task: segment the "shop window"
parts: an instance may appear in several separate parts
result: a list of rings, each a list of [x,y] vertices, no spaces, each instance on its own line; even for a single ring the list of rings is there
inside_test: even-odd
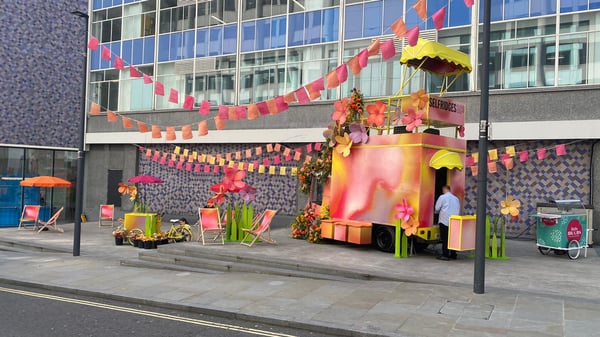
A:
[[[561,4],[561,13],[564,13],[578,11],[582,11],[587,9],[588,1],[586,0],[572,0],[568,1],[562,1]]]
[[[556,12],[556,0],[532,0],[531,3],[530,14],[532,17],[537,16],[548,15],[557,13]]]
[[[382,29],[382,2],[379,1],[375,2],[371,2],[364,5],[363,37],[377,36],[381,35]]]
[[[288,46],[297,46],[302,45],[304,37],[304,13],[289,15],[288,34]]]
[[[345,18],[344,27],[345,25],[344,34],[344,38],[349,39],[362,38],[363,9],[363,5],[354,5],[346,7],[345,12]]]

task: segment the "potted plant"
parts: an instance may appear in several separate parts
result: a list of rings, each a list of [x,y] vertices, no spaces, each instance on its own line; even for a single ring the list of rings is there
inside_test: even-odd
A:
[[[118,229],[114,231],[113,230],[112,234],[115,240],[115,245],[121,246],[122,244],[123,246],[124,235],[125,237],[125,231],[121,229]]]

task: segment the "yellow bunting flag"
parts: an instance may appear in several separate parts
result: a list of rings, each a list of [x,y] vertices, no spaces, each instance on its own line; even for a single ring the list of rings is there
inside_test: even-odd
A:
[[[291,176],[297,176],[298,170],[298,168],[296,167],[292,167],[291,170]]]
[[[181,150],[181,147],[180,146],[176,146],[174,150],[175,155],[176,154],[180,154]]]
[[[235,166],[235,162],[233,161],[229,161],[228,166],[230,168],[234,168]]]
[[[261,173],[265,173],[265,166],[263,165],[259,165],[259,167],[258,172]]]
[[[244,164],[243,162],[239,162],[238,165],[238,171],[243,171],[244,169]]]
[[[219,166],[225,166],[225,159],[223,158],[222,157],[219,161]]]
[[[492,149],[488,150],[489,159],[492,161],[497,161],[498,159],[498,153],[497,149]]]
[[[216,161],[216,158],[213,156],[209,156],[209,162],[211,165],[215,165]]]
[[[515,146],[507,146],[505,149],[506,152],[509,156],[514,157],[516,155]]]
[[[287,167],[284,166],[280,167],[280,171],[279,174],[285,176],[286,174],[286,168]]]
[[[275,166],[270,166],[269,169],[269,173],[270,175],[274,175],[276,173],[275,170],[276,169]]]
[[[198,155],[197,151],[193,151],[192,154],[193,161],[194,159],[195,161],[198,157]]]
[[[478,153],[472,153],[472,157],[474,161],[474,163],[478,163]]]
[[[202,163],[206,162],[207,158],[208,157],[204,154],[203,154],[201,155],[200,155],[198,160],[200,160],[198,161]]]
[[[248,172],[254,172],[254,163],[249,163],[248,168]]]
[[[183,152],[183,156],[187,157],[189,154],[189,149],[184,149]]]

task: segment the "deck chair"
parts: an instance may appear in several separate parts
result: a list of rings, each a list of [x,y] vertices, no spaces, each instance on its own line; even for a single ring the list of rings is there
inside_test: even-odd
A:
[[[218,208],[200,208],[199,211],[199,235],[203,245],[212,244],[219,244],[224,245],[224,230],[221,224],[221,220]],[[208,241],[210,240],[209,235],[212,235],[212,242]],[[220,238],[220,242],[216,241]]]
[[[276,241],[270,237],[270,225],[274,217],[277,212],[276,210],[265,210],[262,214],[262,218],[259,217],[251,229],[241,229],[246,233],[240,244],[252,247],[259,238],[267,243],[276,244]],[[245,242],[249,236],[254,236],[253,240],[249,243]]]
[[[38,227],[39,214],[41,206],[37,205],[25,205],[23,209],[22,213],[18,227],[18,230],[22,229],[26,229],[26,224],[32,224],[35,231]]]
[[[39,221],[39,224],[43,226],[38,230],[38,233],[40,233],[46,228],[55,230],[62,233],[64,232],[64,229],[57,226],[57,221],[59,217],[64,209],[64,207],[62,207],[56,212],[55,212],[53,216],[47,221]]]
[[[100,227],[104,225],[102,222],[104,221],[106,222],[110,221],[111,228],[113,225],[114,227],[114,205],[110,204],[112,205],[100,205],[99,218],[98,224],[99,226]]]

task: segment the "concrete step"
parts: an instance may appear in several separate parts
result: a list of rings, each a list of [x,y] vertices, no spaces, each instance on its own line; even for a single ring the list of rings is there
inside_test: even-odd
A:
[[[29,242],[10,240],[4,238],[0,238],[0,250],[3,250],[26,253],[31,252],[59,253],[71,253],[71,251],[67,249],[62,249],[58,247],[51,247],[47,245],[43,245],[36,242],[35,241]]]

